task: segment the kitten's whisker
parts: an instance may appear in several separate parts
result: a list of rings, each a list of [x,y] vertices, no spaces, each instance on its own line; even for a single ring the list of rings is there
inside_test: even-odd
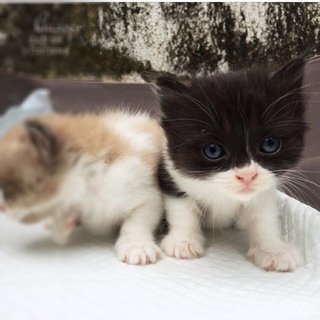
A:
[[[214,123],[218,124],[218,123],[217,119],[214,119],[212,113],[211,115],[209,108],[208,110],[207,106],[202,103],[202,102],[195,98],[185,93],[173,93],[176,95],[181,97],[185,97],[186,98],[192,102],[209,117],[212,121]]]
[[[175,150],[186,144],[189,144],[195,140],[197,140],[195,139],[204,135],[201,133],[197,135],[195,135],[191,138],[193,138],[192,140],[190,139],[185,141],[180,144],[177,145],[173,147],[173,150]]]
[[[213,100],[210,100],[208,96],[203,89],[200,83],[200,81],[198,84],[201,91],[204,96],[209,103],[214,112],[217,119],[219,118],[218,112],[217,111],[212,101]]]
[[[308,95],[314,95],[312,94],[316,95],[320,95],[320,92],[310,91],[307,91],[303,93],[306,93]]]
[[[302,89],[313,87],[319,85],[320,85],[320,82],[313,82],[315,83],[310,83],[303,85],[298,89],[302,91],[300,92],[304,92]]]
[[[293,189],[289,189],[294,195],[295,198],[302,202],[307,203],[308,201],[308,200],[304,191],[300,189],[291,181],[286,179],[284,182],[285,184],[286,185],[282,184],[282,188],[283,187],[285,186],[288,190],[288,188],[292,188]]]
[[[303,189],[300,188],[304,188],[317,199],[320,199],[319,195],[316,193],[314,189],[307,185],[305,184],[308,183],[309,183],[318,188],[320,188],[320,186],[312,181],[310,181],[302,177],[289,175],[288,176],[288,172],[283,178],[284,181],[291,186],[297,188],[297,186],[300,187],[298,190],[304,193]],[[307,193],[309,200],[310,198],[310,197]]]
[[[281,126],[290,125],[300,126],[305,126],[305,123],[299,120],[288,120],[284,121],[279,121],[273,122],[275,123],[271,126],[279,125]]]
[[[288,103],[280,108],[268,118],[268,119],[265,123],[265,125],[272,121],[272,119],[274,119],[276,115],[277,115],[287,108],[287,107],[292,106],[290,105],[301,102],[304,102],[300,100],[295,100],[293,101],[292,101]],[[262,117],[263,119],[263,114]]]
[[[306,177],[292,176],[292,179],[296,179],[296,181],[304,183],[308,183],[314,187],[319,188],[320,188],[320,185],[315,182],[305,178]],[[309,188],[311,188],[310,185]]]
[[[304,183],[304,181],[295,180],[297,181],[292,180],[293,182],[294,183],[295,183],[300,186],[305,188],[307,190],[312,194],[318,198],[320,201],[320,196],[316,193],[314,189]]]
[[[285,98],[291,96],[289,95],[305,93],[310,94],[320,94],[319,92],[309,92],[301,89],[309,88],[313,86],[320,85],[320,82],[317,83],[309,84],[300,87],[299,90],[295,89],[294,91],[291,91],[284,95],[280,97],[269,105],[263,113],[262,115],[262,119],[268,112],[271,112],[272,108],[280,101]],[[310,103],[306,97],[305,99],[301,99],[301,103],[303,101]]]
[[[310,173],[320,173],[320,171],[307,170],[297,169],[284,169],[280,170],[274,170],[276,171],[291,172],[296,173],[300,173],[301,171],[301,173],[305,172]]]
[[[296,169],[285,169],[282,171],[285,171],[291,173],[296,173],[301,175],[304,176],[303,173],[304,170]],[[320,172],[320,171],[306,171],[309,172]]]
[[[288,186],[282,184],[282,185],[277,188],[281,191],[282,191],[292,197],[300,201],[300,202],[304,202],[306,201],[299,196],[301,195],[298,195],[292,190],[288,188]]]
[[[292,91],[292,90],[290,91],[277,99],[268,106],[264,112],[263,112],[261,117],[264,118],[266,114],[267,115],[270,111],[271,113],[272,108],[279,102],[283,99],[290,96],[291,95],[299,93],[298,91],[297,93],[297,90]]]
[[[300,182],[296,181],[291,181],[299,187],[300,192],[304,192],[303,188],[307,190],[305,191],[308,191],[307,195],[308,197],[308,199],[312,200],[312,198],[310,198],[310,194],[314,196],[317,200],[320,200],[320,198],[318,194],[311,188]]]
[[[177,122],[188,121],[197,123],[201,123],[203,125],[207,128],[211,130],[212,130],[212,125],[210,125],[210,124],[203,121],[197,119],[187,118],[177,118],[175,119],[163,119],[163,122]],[[196,124],[195,125],[196,127]]]
[[[214,105],[205,92],[202,87],[199,81],[199,86],[202,92],[206,99],[209,103],[213,110],[215,114],[217,120],[219,118],[218,114]]]

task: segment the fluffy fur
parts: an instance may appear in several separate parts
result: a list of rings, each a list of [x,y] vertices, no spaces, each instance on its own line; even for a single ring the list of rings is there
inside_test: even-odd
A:
[[[162,126],[166,133],[167,143],[159,173],[160,184],[165,194],[165,204],[169,226],[169,232],[162,242],[162,247],[167,254],[179,258],[190,258],[200,256],[204,253],[204,239],[200,225],[223,228],[235,225],[247,231],[249,243],[248,255],[257,265],[267,270],[284,271],[293,270],[302,262],[297,248],[281,241],[277,217],[276,191],[281,175],[297,163],[302,152],[306,125],[304,121],[304,100],[301,91],[303,76],[304,58],[297,58],[272,75],[260,68],[217,74],[207,78],[194,79],[187,84],[183,84],[171,78],[159,78],[157,82],[158,95],[162,111]],[[261,151],[261,142],[268,137],[276,137],[280,139],[280,148],[276,153],[268,154]],[[225,153],[218,159],[209,159],[204,153],[204,147],[209,144],[221,145]]]
[[[68,115],[55,115],[27,121],[7,134],[0,142],[0,184],[3,196],[2,206],[7,214],[25,223],[44,221],[57,242],[65,243],[78,223],[95,233],[104,234],[120,225],[120,234],[116,244],[116,251],[120,260],[132,264],[143,264],[156,262],[162,252],[154,242],[154,233],[162,214],[162,197],[158,187],[156,173],[164,139],[162,130],[156,122],[145,115],[131,115],[120,112],[111,112],[101,116],[87,115],[74,116]]]

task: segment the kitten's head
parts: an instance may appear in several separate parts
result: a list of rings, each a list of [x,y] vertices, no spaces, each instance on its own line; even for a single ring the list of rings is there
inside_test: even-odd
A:
[[[278,178],[283,172],[296,164],[299,159],[303,149],[306,126],[304,119],[305,106],[302,92],[303,72],[305,62],[304,58],[300,57],[293,60],[272,75],[265,70],[257,68],[240,71],[217,74],[207,78],[194,79],[188,84],[183,84],[171,78],[159,78],[157,82],[158,95],[162,111],[162,125],[166,133],[168,144],[168,156],[174,167],[179,173],[190,178],[195,178],[206,182],[208,186],[216,186],[222,191],[241,199],[249,198],[262,191],[277,185]]]
[[[60,143],[56,136],[48,126],[37,120],[28,120],[23,124],[10,131],[7,135],[0,140],[0,209],[17,219],[23,219],[36,208],[39,209],[49,203],[56,195],[59,187],[64,166]]]

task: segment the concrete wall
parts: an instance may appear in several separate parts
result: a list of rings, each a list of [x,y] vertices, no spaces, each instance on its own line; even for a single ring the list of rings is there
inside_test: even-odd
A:
[[[141,76],[147,79],[161,71],[176,73],[182,76],[210,73],[217,69],[237,68],[259,63],[278,65],[308,49],[315,54],[320,52],[319,30],[320,24],[320,3],[108,3],[103,4],[49,5],[0,5],[0,69],[54,77],[60,76],[127,79],[138,80]]]

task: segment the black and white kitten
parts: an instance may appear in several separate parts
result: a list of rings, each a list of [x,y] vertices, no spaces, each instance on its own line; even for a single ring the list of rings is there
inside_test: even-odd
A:
[[[305,61],[302,56],[293,60],[271,76],[266,70],[256,68],[247,70],[216,74],[208,78],[195,79],[186,85],[170,78],[162,77],[157,80],[158,95],[162,111],[162,126],[166,133],[167,143],[159,176],[161,186],[164,192],[169,232],[162,242],[162,247],[166,254],[178,258],[191,258],[204,254],[204,238],[201,224],[222,228],[234,225],[247,231],[249,243],[248,256],[259,266],[267,270],[282,271],[292,271],[302,262],[298,250],[293,246],[282,241],[280,237],[276,199],[276,190],[283,172],[296,164],[302,152],[306,125],[304,121],[304,100],[301,91]]]

